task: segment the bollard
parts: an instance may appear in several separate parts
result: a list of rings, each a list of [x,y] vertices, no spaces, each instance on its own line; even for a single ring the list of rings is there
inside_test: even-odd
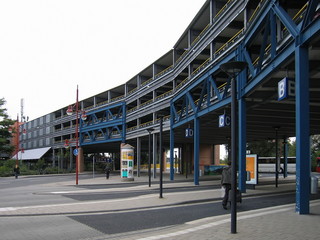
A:
[[[318,190],[318,178],[314,176],[311,176],[311,194],[317,194]]]

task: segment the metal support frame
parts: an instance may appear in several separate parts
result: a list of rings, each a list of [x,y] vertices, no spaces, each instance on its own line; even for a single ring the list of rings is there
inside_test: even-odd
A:
[[[163,143],[163,118],[164,117],[160,116],[160,128],[159,145],[160,161],[160,185],[159,190],[160,188],[160,194],[159,198],[163,198],[163,151],[162,147]]]
[[[125,101],[105,108],[90,112],[87,115],[87,121],[80,120],[80,128],[81,132],[80,137],[80,141],[81,145],[88,145],[100,143],[119,141],[124,142],[126,137],[126,108]],[[120,137],[112,137],[112,132],[116,130]],[[103,114],[103,118],[98,120],[97,114]],[[112,109],[116,109],[118,113],[114,114],[111,111]],[[85,141],[84,139],[85,135],[89,137],[89,141]],[[98,134],[100,134],[104,137],[97,139],[97,138]]]
[[[170,128],[170,180],[173,181],[174,179],[174,129]]]
[[[239,150],[238,154],[239,158],[239,183],[238,187],[241,192],[246,192],[246,182],[247,178],[246,173],[246,126],[246,103],[244,98],[241,98],[238,102],[238,115],[239,113],[238,122],[238,126],[239,136],[238,140]]]
[[[283,155],[284,159],[283,168],[283,177],[286,178],[288,173],[288,166],[287,168],[288,164],[288,141],[286,137],[284,137],[283,142]]]
[[[309,214],[310,190],[310,133],[309,135],[310,130],[309,89],[309,71],[308,48],[307,46],[297,46],[295,53],[296,84],[296,155],[296,211],[301,214]]]
[[[278,187],[279,171],[279,159],[278,142],[278,135],[279,127],[277,126],[278,127],[274,127],[275,131],[275,157],[276,155],[275,160],[275,185],[276,189]]]
[[[199,155],[200,149],[199,151],[200,145],[200,120],[197,116],[194,120],[194,183],[195,185],[199,185]]]

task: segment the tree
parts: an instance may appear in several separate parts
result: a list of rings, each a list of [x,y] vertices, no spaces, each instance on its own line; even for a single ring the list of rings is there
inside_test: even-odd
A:
[[[275,157],[276,155],[276,151],[275,140],[265,140],[263,141],[257,141],[249,143],[248,142],[247,148],[251,153],[256,154],[257,154],[262,157]],[[288,156],[296,156],[295,148],[295,141],[289,141],[287,142],[288,146]],[[278,139],[278,153],[281,157],[283,154],[283,141],[282,139]]]
[[[256,154],[263,157],[274,157],[276,154],[275,142],[271,140],[265,140],[263,141],[259,141],[251,142],[247,144],[247,149],[250,150],[251,153]]]
[[[14,121],[10,119],[9,118],[6,112],[7,110],[4,106],[6,102],[4,98],[1,98],[0,101],[0,154],[6,155],[10,155],[15,147],[10,144],[10,138],[12,138],[12,134],[9,130],[9,129],[14,123]]]
[[[313,135],[311,138],[311,166],[313,171],[315,171],[315,168],[317,164],[317,157],[320,157],[320,135]]]

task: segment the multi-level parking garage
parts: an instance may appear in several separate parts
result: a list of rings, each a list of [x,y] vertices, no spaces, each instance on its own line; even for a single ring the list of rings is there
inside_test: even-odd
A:
[[[147,151],[148,143],[148,129],[152,128],[153,159],[156,163],[159,153],[157,141],[160,129],[159,119],[163,117],[163,147],[170,150],[171,178],[174,179],[173,162],[173,149],[180,148],[181,164],[191,167],[194,171],[195,183],[198,184],[199,166],[207,163],[212,164],[215,145],[228,143],[230,139],[230,128],[219,126],[219,115],[230,114],[230,79],[220,68],[221,64],[232,61],[242,61],[247,63],[247,69],[237,76],[238,130],[239,188],[245,191],[245,165],[246,143],[257,140],[274,139],[276,134],[282,139],[297,137],[297,211],[301,213],[309,213],[310,155],[310,135],[320,133],[319,121],[320,117],[319,105],[320,77],[319,71],[320,51],[319,33],[320,27],[318,1],[234,0],[208,0],[203,6],[172,49],[124,84],[80,101],[81,109],[85,110],[88,117],[85,121],[80,120],[80,144],[84,154],[102,152],[119,153],[121,141],[128,143],[135,147],[137,167],[139,172],[141,154]],[[64,149],[65,140],[74,139],[76,115],[66,116],[67,106],[27,123],[20,129],[27,129],[27,135],[20,138],[25,149],[51,147],[53,163],[58,155]],[[287,78],[295,85],[295,95],[284,99],[278,100],[278,81]],[[194,134],[192,138],[185,138],[185,128],[193,128]],[[69,166],[73,163],[71,155]]]

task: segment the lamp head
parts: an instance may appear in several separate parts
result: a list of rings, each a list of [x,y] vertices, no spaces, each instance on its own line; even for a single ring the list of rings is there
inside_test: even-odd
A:
[[[71,105],[69,105],[67,111],[66,112],[68,116],[71,116],[73,113],[73,109]]]

